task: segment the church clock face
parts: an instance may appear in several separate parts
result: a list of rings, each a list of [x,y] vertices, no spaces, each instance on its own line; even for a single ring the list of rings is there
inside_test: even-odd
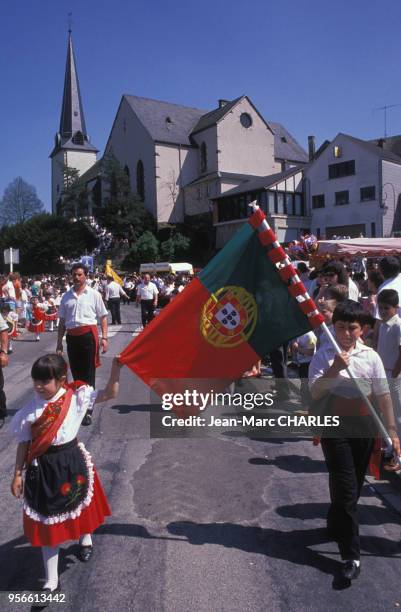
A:
[[[247,113],[242,113],[240,116],[240,121],[242,126],[247,129],[247,128],[251,127],[252,123],[252,119],[250,115]]]

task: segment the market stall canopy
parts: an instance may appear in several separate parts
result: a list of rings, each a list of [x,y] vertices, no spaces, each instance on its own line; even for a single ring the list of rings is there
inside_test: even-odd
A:
[[[354,238],[343,240],[326,240],[318,241],[317,256],[331,255],[346,256],[346,255],[353,256],[357,255],[374,257],[397,254],[401,253],[401,238]]]

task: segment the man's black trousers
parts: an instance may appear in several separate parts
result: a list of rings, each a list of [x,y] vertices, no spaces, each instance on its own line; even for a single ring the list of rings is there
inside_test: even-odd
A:
[[[120,298],[110,298],[108,301],[108,306],[110,310],[112,320],[111,325],[117,324],[121,324],[120,303]]]
[[[70,368],[74,380],[81,380],[95,388],[95,375],[96,371],[95,364],[96,344],[92,333],[89,332],[78,336],[67,335],[67,351]]]
[[[154,317],[154,306],[153,299],[148,300],[144,300],[142,299],[140,303],[141,305],[141,310],[142,324],[144,328],[148,322],[149,323]]]

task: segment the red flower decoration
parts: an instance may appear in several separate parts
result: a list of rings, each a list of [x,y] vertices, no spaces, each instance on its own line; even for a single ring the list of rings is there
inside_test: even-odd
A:
[[[67,482],[66,482],[60,487],[60,491],[63,496],[69,495],[67,494],[70,493],[71,489],[71,484]]]
[[[80,474],[76,477],[76,481],[78,485],[82,485],[85,484],[86,480],[86,478],[82,475]]]

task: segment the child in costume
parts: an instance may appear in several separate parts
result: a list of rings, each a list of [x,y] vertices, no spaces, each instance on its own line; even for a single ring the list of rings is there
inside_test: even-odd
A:
[[[43,314],[44,310],[43,305],[39,301],[38,297],[33,296],[31,300],[31,307],[28,314],[29,314],[28,331],[35,333],[35,341],[40,341],[40,334],[45,332],[45,326]]]
[[[116,357],[113,362],[109,380],[105,389],[98,391],[80,381],[66,384],[67,364],[61,356],[49,353],[36,360],[31,371],[35,394],[31,401],[15,415],[10,424],[10,429],[17,439],[18,444],[14,477],[11,486],[12,493],[17,498],[23,496],[23,518],[24,532],[32,546],[41,546],[46,576],[43,591],[51,592],[60,588],[58,578],[58,559],[59,545],[65,541],[79,539],[81,545],[79,553],[80,560],[84,562],[89,560],[93,552],[91,534],[111,513],[107,500],[90,455],[83,444],[77,441],[77,434],[86,411],[96,403],[104,402],[117,396],[121,366]],[[22,474],[25,466],[26,472],[24,482]]]

